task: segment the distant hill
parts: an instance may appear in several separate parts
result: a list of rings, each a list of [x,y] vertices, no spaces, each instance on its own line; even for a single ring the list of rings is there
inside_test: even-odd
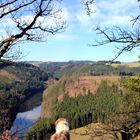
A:
[[[64,75],[70,74],[74,72],[81,73],[87,75],[111,75],[109,74],[116,75],[121,75],[119,76],[128,75],[132,75],[138,73],[140,73],[140,66],[138,62],[128,63],[122,63],[118,61],[115,62],[111,64],[107,61],[100,61],[94,62],[96,61],[69,61],[67,62],[34,62],[33,64],[37,65],[42,68],[46,69],[50,74],[59,79]]]
[[[93,61],[69,61],[67,62],[28,62],[30,63],[36,66],[36,65],[40,67],[45,69],[54,76],[58,78],[62,77],[65,73],[69,72],[69,70],[72,71],[72,70],[77,71],[75,70],[81,66],[85,65],[89,65],[97,63]]]

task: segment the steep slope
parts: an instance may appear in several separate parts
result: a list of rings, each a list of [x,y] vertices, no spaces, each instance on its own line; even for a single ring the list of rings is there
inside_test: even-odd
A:
[[[75,65],[70,68],[63,66],[58,68],[58,71],[62,70],[61,74],[63,75],[59,81],[52,80],[48,82],[48,88],[44,92],[43,97],[42,108],[42,112],[41,117],[28,134],[30,135],[41,136],[45,138],[44,135],[45,134],[49,135],[52,131],[52,127],[53,127],[52,123],[56,120],[57,117],[63,117],[70,118],[72,128],[80,127],[81,126],[86,125],[87,121],[91,120],[100,121],[105,121],[105,116],[111,113],[115,113],[117,107],[123,109],[120,103],[124,100],[126,101],[126,110],[130,104],[127,105],[127,100],[128,98],[124,96],[122,87],[120,85],[120,76],[134,75],[140,71],[140,67],[130,68],[126,66],[120,66],[114,67],[103,64],[85,64],[79,65]],[[100,111],[98,112],[95,107],[95,105]],[[100,93],[99,96],[93,93]],[[93,120],[93,114],[95,114],[95,118]],[[89,105],[87,102],[87,97],[89,101]],[[62,72],[65,68],[66,72]],[[102,81],[106,81],[107,85]],[[68,98],[70,97],[77,97],[75,98]],[[87,95],[85,96],[79,96],[81,95]],[[130,95],[129,99],[132,99]],[[101,88],[100,86],[101,83]]]
[[[0,61],[0,133],[6,127],[10,127],[16,115],[21,104],[33,95],[40,91],[42,91],[44,88],[44,81],[47,80],[48,80],[48,76],[47,72],[40,69],[30,64],[22,63],[14,63],[9,61],[1,60]]]
[[[74,62],[56,63],[58,62],[52,63],[43,63],[39,65],[47,68],[49,72],[51,68],[54,70],[54,75],[60,74],[61,79],[53,85],[48,86],[48,89],[44,92],[42,106],[42,113],[41,117],[51,117],[50,108],[51,105],[53,109],[53,104],[54,104],[58,101],[62,101],[65,95],[67,95],[71,97],[75,97],[81,94],[87,94],[90,92],[95,93],[98,88],[101,82],[101,81],[106,80],[104,81],[108,80],[108,83],[118,83],[119,85],[119,80],[121,76],[131,76],[140,73],[140,67],[129,67],[129,65],[120,64],[116,64],[117,66],[115,67],[110,65],[106,65],[106,63],[100,62],[88,62],[82,61],[84,62]]]
[[[63,101],[63,98],[67,95],[70,97],[76,97],[79,95],[87,94],[91,93],[95,93],[99,86],[102,81],[109,81],[107,82],[111,84],[115,83],[119,85],[119,81],[120,77],[118,76],[82,76],[75,75],[68,77],[63,77],[58,83],[58,81],[56,82],[47,89],[46,90],[43,95],[42,110],[41,117],[43,118],[47,117],[50,118],[51,116],[51,108],[53,108],[53,105],[56,104],[57,100],[59,102]]]

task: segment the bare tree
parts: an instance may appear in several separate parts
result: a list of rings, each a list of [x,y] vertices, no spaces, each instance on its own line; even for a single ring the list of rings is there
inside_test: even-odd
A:
[[[89,16],[93,13],[96,11],[93,11],[92,6],[94,2],[94,0],[84,0],[83,3],[84,4],[87,15]]]
[[[94,46],[100,46],[102,45],[114,43],[116,46],[117,44],[116,48],[118,51],[117,55],[113,58],[113,61],[117,58],[123,53],[126,52],[131,51],[135,48],[139,47],[140,45],[140,30],[138,28],[133,30],[126,30],[119,27],[115,27],[111,29],[109,28],[101,29],[103,28],[98,27],[96,28],[97,34],[103,35],[104,36],[104,40],[97,41],[96,39],[96,44],[91,45]]]
[[[124,28],[117,26],[110,28],[101,28],[100,26],[95,29],[95,30],[99,36],[103,36],[103,40],[95,40],[96,43],[91,45],[92,46],[101,46],[107,44],[115,44],[118,51],[117,55],[112,59],[114,60],[119,57],[122,53],[131,51],[135,48],[139,47],[140,45],[140,23],[139,25],[140,19],[140,15],[137,15],[137,16],[133,18],[130,22],[132,22],[132,27],[128,29],[128,27],[126,28]],[[87,1],[88,3],[88,0]]]
[[[6,56],[12,49],[15,46],[22,41],[43,41],[45,40],[47,35],[50,34],[54,34],[64,30],[65,28],[65,23],[63,19],[62,18],[62,10],[58,4],[62,1],[60,0],[5,0],[0,0],[0,27],[2,32],[0,38],[0,59]],[[10,55],[10,57],[13,56],[12,51]]]

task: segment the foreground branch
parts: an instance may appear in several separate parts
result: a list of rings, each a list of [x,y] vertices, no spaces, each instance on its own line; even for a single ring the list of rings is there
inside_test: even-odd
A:
[[[3,36],[5,37],[0,37],[0,59],[5,56],[6,56],[7,52],[9,52],[13,46],[15,46],[17,42],[26,41],[40,41],[45,40],[49,33],[50,34],[55,34],[65,30],[65,23],[62,17],[62,10],[58,8],[54,7],[58,4],[57,0],[37,0],[39,1],[33,0],[26,0],[28,1],[20,0],[22,1],[13,0],[11,1],[9,0],[6,2],[3,0],[0,5],[0,20],[2,21],[6,19],[13,21],[12,25],[8,23],[6,23],[8,30],[8,32],[6,31]],[[3,22],[0,23],[1,24],[3,24]]]

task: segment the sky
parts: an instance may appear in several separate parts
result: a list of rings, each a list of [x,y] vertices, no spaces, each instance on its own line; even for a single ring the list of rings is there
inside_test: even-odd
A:
[[[98,25],[102,27],[109,27],[118,26],[128,28],[132,27],[132,17],[136,16],[139,12],[139,6],[137,0],[96,0],[90,8],[91,8],[93,12],[89,17],[86,13],[84,5],[82,4],[82,0],[64,0],[61,4],[63,11],[63,19],[66,21],[67,27],[64,32],[53,35],[48,36],[46,42],[36,43],[34,42],[21,44],[22,48],[20,49],[23,51],[24,57],[20,60],[25,61],[58,61],[81,60],[90,60],[95,61],[104,60],[108,60],[112,59],[116,55],[117,51],[113,45],[109,45],[94,47],[90,45],[95,44],[95,40],[103,40],[102,36],[96,34],[95,29]],[[115,59],[123,62],[127,62],[138,61],[138,56],[140,53],[140,49],[135,49],[134,51],[122,54],[119,58]]]

